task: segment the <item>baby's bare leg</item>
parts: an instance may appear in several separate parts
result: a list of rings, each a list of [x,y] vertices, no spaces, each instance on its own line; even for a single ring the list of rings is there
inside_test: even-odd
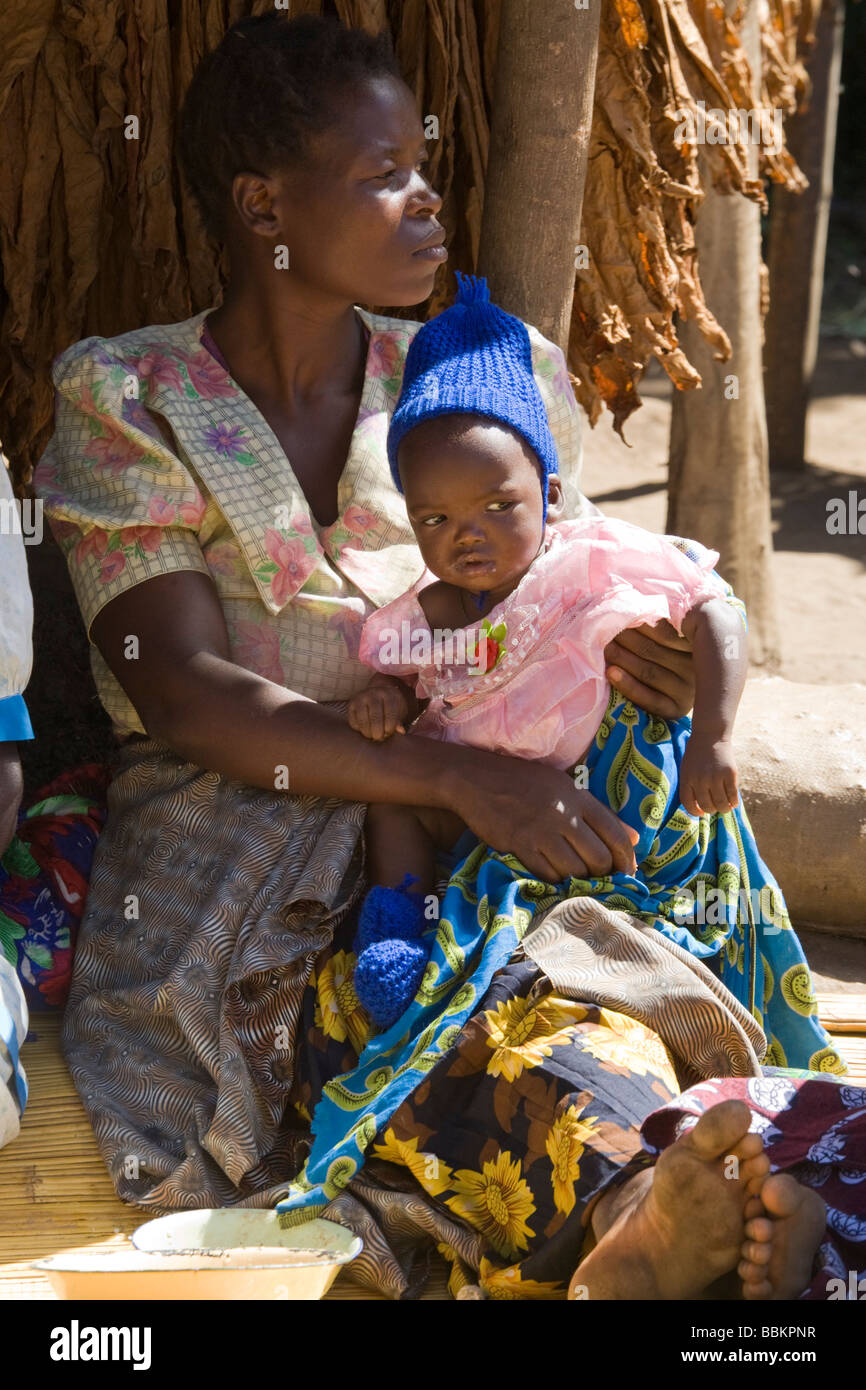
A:
[[[368,809],[365,831],[367,854],[367,878],[369,883],[398,888],[408,872],[419,881],[413,885],[414,891],[422,893],[434,892],[436,848],[447,849],[453,845],[465,828],[465,823],[453,813],[426,807],[415,807],[373,803]]]

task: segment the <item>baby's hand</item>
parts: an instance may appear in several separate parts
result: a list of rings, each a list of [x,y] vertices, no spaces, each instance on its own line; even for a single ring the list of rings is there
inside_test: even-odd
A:
[[[680,800],[685,809],[694,815],[728,811],[738,804],[737,772],[732,745],[730,739],[717,739],[693,733],[689,739],[680,770]]]
[[[350,699],[348,707],[348,719],[351,727],[372,741],[383,741],[397,732],[405,733],[405,725],[411,711],[406,692],[400,683],[395,680],[371,683],[366,689]]]

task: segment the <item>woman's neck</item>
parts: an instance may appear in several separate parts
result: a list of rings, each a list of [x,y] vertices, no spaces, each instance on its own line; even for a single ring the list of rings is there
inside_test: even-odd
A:
[[[355,392],[363,385],[366,351],[363,325],[352,306],[287,284],[279,295],[253,277],[233,276],[226,290],[221,307],[208,316],[207,327],[240,387],[256,398],[278,400],[288,407],[313,402],[317,397]],[[272,270],[273,276],[288,275],[292,272]]]

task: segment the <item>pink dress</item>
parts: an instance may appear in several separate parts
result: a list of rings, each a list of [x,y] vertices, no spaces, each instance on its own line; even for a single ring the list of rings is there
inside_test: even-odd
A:
[[[485,638],[486,670],[480,670],[473,643],[456,632],[431,631],[417,595],[436,578],[427,570],[411,589],[370,616],[361,630],[360,660],[379,671],[402,678],[429,702],[411,732],[543,761],[566,770],[583,759],[604,715],[610,692],[603,655],[606,644],[622,629],[666,619],[679,631],[686,613],[701,599],[728,595],[727,585],[712,571],[719,554],[691,541],[686,555],[668,540],[627,523],[600,515],[548,525],[543,549],[514,591],[480,622],[464,628]]]

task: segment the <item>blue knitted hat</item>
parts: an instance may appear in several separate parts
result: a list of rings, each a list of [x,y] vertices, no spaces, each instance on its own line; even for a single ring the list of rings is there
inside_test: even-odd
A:
[[[471,413],[489,417],[518,431],[536,453],[541,464],[545,522],[547,517],[548,479],[558,468],[557,450],[548,423],[546,411],[533,375],[529,334],[523,322],[491,303],[486,279],[456,273],[460,289],[453,305],[418,329],[407,354],[400,397],[390,424],[387,442],[389,463],[396,488],[402,492],[397,463],[398,446],[406,434],[426,419],[449,413]]]

